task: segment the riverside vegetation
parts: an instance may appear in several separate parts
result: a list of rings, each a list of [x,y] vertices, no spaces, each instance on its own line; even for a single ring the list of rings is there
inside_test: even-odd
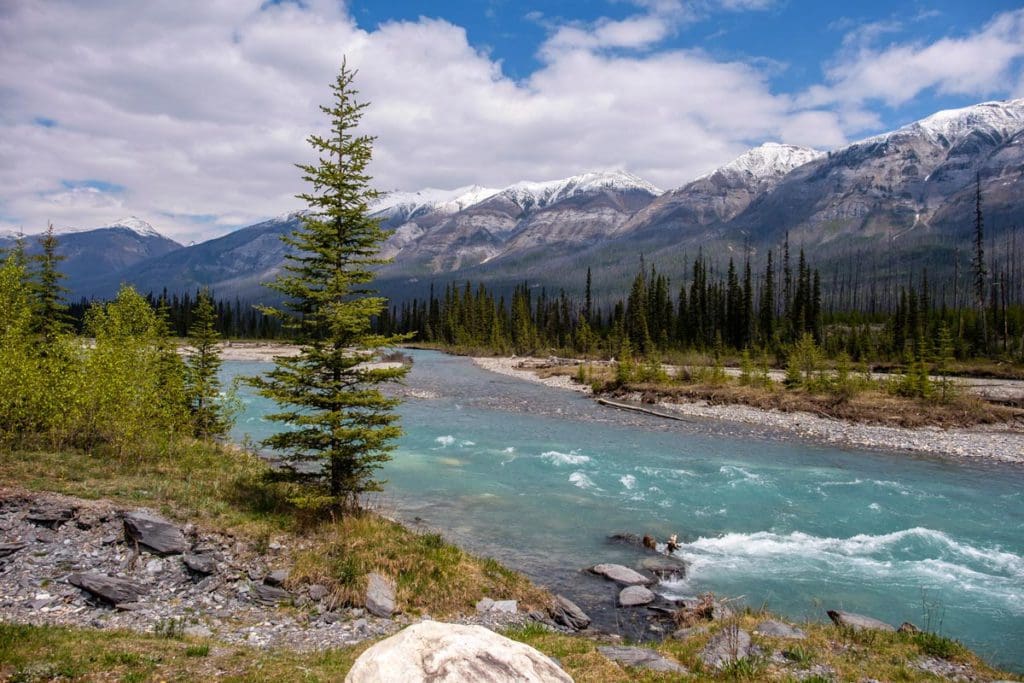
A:
[[[278,444],[321,466],[322,477],[285,476],[254,454],[217,441],[231,423],[231,402],[218,382],[214,308],[204,294],[193,311],[192,349],[183,360],[171,338],[165,314],[128,286],[113,301],[94,305],[85,313],[86,340],[73,334],[64,318],[55,238],[50,230],[40,259],[29,263],[20,248],[5,256],[0,272],[0,479],[6,508],[14,498],[41,501],[52,493],[103,502],[117,509],[145,506],[192,528],[195,537],[228,536],[257,556],[278,549],[276,560],[291,566],[283,584],[294,591],[321,586],[324,609],[362,608],[373,573],[393,580],[395,606],[405,623],[421,614],[453,619],[472,611],[480,598],[516,599],[535,621],[507,633],[557,658],[577,681],[678,680],[680,674],[624,668],[602,644],[615,638],[599,634],[571,635],[554,627],[542,610],[553,608],[548,593],[493,561],[469,555],[434,533],[417,533],[359,506],[359,494],[378,487],[371,475],[393,436],[390,404],[371,392],[335,399],[343,385],[352,385],[355,369],[383,339],[366,335],[367,320],[379,302],[371,298],[346,308],[350,284],[360,290],[378,231],[351,218],[361,227],[346,246],[319,241],[315,219],[297,239],[321,256],[334,280],[323,291],[301,275],[322,275],[323,261],[299,261],[281,287],[298,301],[297,312],[312,313],[321,337],[305,329],[306,356],[280,363],[277,376],[260,385],[271,396],[300,406],[315,393],[341,411],[369,407],[359,431],[329,440],[329,448],[314,448],[306,432]],[[180,623],[156,621],[141,632],[11,620],[0,624],[0,677],[13,680],[145,680],[225,678],[231,680],[338,680],[369,642],[309,654],[282,647],[259,649],[218,639],[215,634],[186,634]],[[938,674],[990,679],[1000,675],[956,642],[932,633],[865,631],[832,625],[806,624],[803,644],[795,646],[756,632],[768,616],[752,609],[714,621],[699,606],[676,611],[680,625],[697,628],[650,648],[688,668],[694,679],[930,679]],[[37,560],[77,550],[69,537],[55,550],[49,545],[61,535],[92,530],[90,521],[60,531],[4,541],[0,578],[13,576],[26,554]],[[309,603],[294,602],[265,608],[269,620],[279,611],[296,621],[324,616]],[[293,412],[285,412],[283,420],[336,431],[330,416],[304,422]],[[304,395],[299,379],[309,371],[325,376]],[[21,576],[30,589],[49,589],[49,577]],[[17,510],[4,532],[31,520]],[[68,599],[91,610],[98,607],[69,592]],[[346,356],[347,341],[368,352]],[[13,615],[32,606],[5,604]],[[755,647],[740,646],[753,630]],[[150,571],[135,567],[135,557],[123,571]],[[373,379],[398,377],[385,371]],[[342,210],[326,203],[328,213]]]

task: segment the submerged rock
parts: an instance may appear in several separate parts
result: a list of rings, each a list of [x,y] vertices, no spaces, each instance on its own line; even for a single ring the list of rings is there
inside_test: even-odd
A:
[[[567,598],[561,595],[556,595],[554,603],[548,610],[555,623],[562,625],[575,630],[582,630],[587,628],[591,622],[590,617],[585,613],[574,603]]]
[[[552,660],[533,648],[509,639],[481,626],[471,626],[425,621],[413,625],[367,649],[356,661],[345,679],[346,683],[422,683],[443,681],[447,683],[477,683],[483,681],[520,681],[526,683],[571,683],[572,679]]]
[[[685,577],[688,565],[685,560],[672,556],[664,555],[645,557],[639,561],[639,567],[652,573],[661,580],[677,580]]]
[[[395,594],[393,584],[383,576],[375,572],[369,575],[367,588],[365,596],[365,607],[372,615],[389,619],[395,610]]]
[[[642,668],[660,672],[665,672],[685,674],[689,672],[685,667],[653,650],[637,647],[615,646],[600,646],[597,650],[607,658],[624,666]]]
[[[889,624],[874,618],[863,615],[836,610],[828,610],[827,613],[830,619],[838,626],[847,627],[856,630],[870,630],[895,631],[896,629]]]
[[[604,563],[595,566],[589,569],[590,572],[599,575],[623,585],[649,585],[655,583],[655,580],[623,565]]]
[[[124,514],[124,526],[126,538],[160,555],[182,554],[188,550],[189,546],[183,533],[179,528],[164,518],[144,510],[135,510]]]

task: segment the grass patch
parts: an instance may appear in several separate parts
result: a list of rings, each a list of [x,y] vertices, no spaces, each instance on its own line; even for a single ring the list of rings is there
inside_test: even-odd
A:
[[[0,486],[52,492],[92,499],[103,498],[127,505],[152,507],[171,518],[192,522],[209,531],[228,532],[247,541],[254,552],[265,552],[271,540],[277,540],[291,556],[281,558],[293,564],[288,587],[297,588],[304,583],[319,583],[329,587],[335,604],[361,606],[368,574],[376,571],[396,581],[398,609],[442,618],[470,610],[479,598],[516,599],[525,607],[543,607],[551,597],[520,574],[507,569],[494,560],[476,557],[445,541],[439,534],[416,532],[372,512],[322,519],[290,508],[291,484],[275,480],[267,464],[252,454],[194,442],[175,456],[157,460],[130,460],[97,456],[78,451],[0,453]],[[158,634],[172,639],[181,635],[175,624],[159,623]]]

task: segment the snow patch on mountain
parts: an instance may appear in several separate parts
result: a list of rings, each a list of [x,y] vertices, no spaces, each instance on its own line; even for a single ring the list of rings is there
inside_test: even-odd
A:
[[[663,191],[645,180],[624,171],[611,171],[609,172],[590,172],[563,179],[541,182],[521,181],[510,186],[501,191],[501,195],[517,204],[525,210],[541,208],[577,195],[599,192],[607,190],[620,192],[639,191],[655,196],[661,195]]]
[[[374,216],[390,217],[403,212],[407,218],[429,212],[436,212],[446,214],[453,214],[480,202],[498,193],[498,189],[488,188],[475,185],[471,185],[449,190],[429,188],[414,192],[390,192],[369,207]]]
[[[1024,99],[1013,100],[985,102],[958,109],[944,110],[896,130],[866,139],[861,143],[883,142],[895,136],[924,135],[937,142],[944,140],[952,147],[961,139],[975,132],[993,133],[1005,139],[1011,137],[1024,129]]]
[[[126,229],[143,237],[164,237],[160,233],[153,228],[150,224],[145,221],[134,216],[127,216],[116,221],[108,225],[96,227],[82,228],[71,227],[55,228],[55,233],[62,234],[89,232],[97,230],[116,229]]]
[[[810,148],[787,144],[767,142],[746,152],[727,164],[696,179],[700,180],[718,174],[730,177],[756,180],[780,178],[796,168],[810,162],[826,156],[826,153]]]

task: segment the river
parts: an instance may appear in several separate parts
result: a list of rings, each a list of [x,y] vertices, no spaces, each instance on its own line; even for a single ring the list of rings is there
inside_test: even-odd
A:
[[[629,633],[638,627],[638,613],[613,609],[615,589],[578,571],[599,562],[635,563],[636,551],[607,541],[612,532],[648,533],[662,540],[674,532],[684,543],[678,554],[691,564],[687,578],[656,589],[670,597],[712,592],[799,619],[821,620],[830,608],[865,613],[897,625],[905,620],[959,639],[993,663],[1024,672],[1024,466],[971,462],[815,445],[765,430],[718,421],[677,422],[601,407],[587,397],[484,371],[464,358],[416,350],[407,388],[434,397],[406,399],[400,410],[405,434],[382,473],[389,483],[372,504],[412,525],[438,531],[465,548],[497,559],[577,601],[603,624]],[[243,389],[244,408],[232,436],[261,439],[278,427],[261,419],[273,405]],[[225,378],[266,371],[267,363],[227,362]]]

